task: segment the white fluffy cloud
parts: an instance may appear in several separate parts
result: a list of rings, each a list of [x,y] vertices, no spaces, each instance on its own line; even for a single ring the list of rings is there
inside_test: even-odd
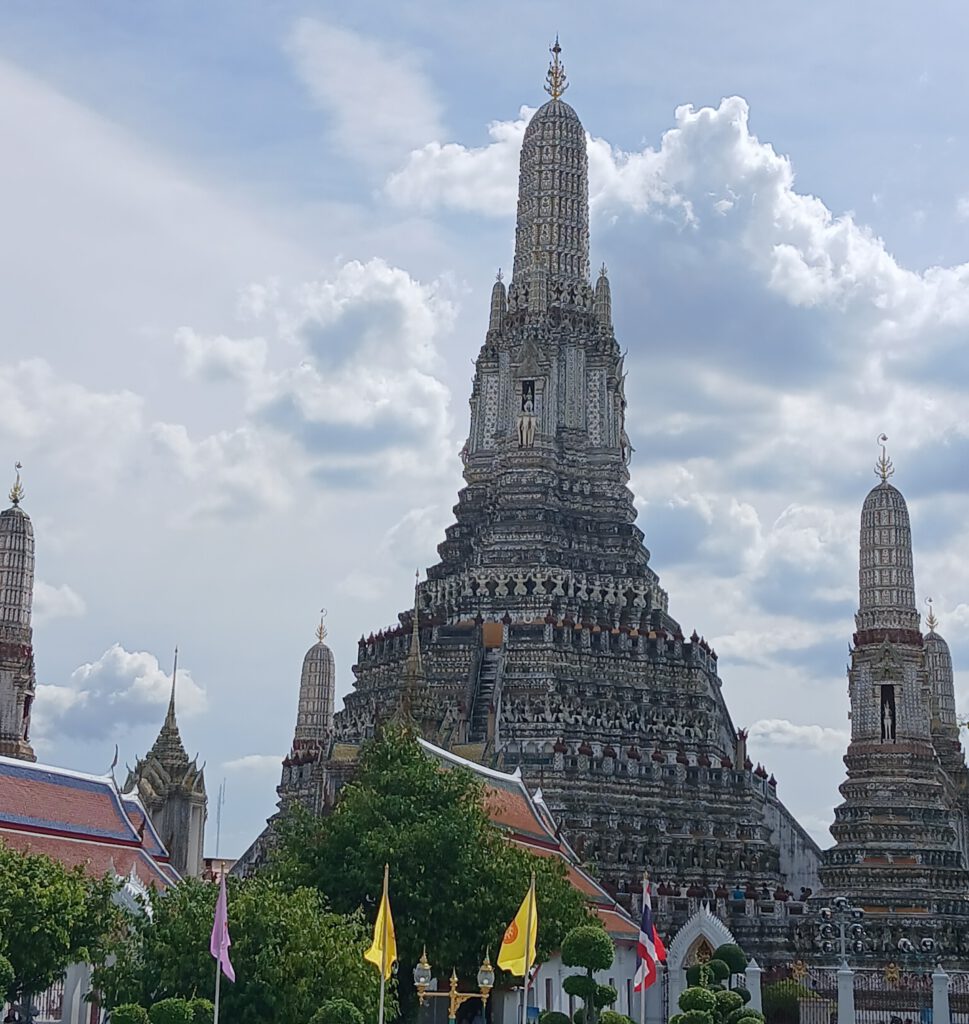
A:
[[[302,18],[295,25],[288,40],[287,48],[297,72],[315,101],[330,117],[334,142],[349,155],[378,166],[389,164],[425,139],[439,133],[439,104],[416,61],[398,49],[392,49],[378,41],[316,18]]]
[[[249,754],[237,758],[231,759],[223,763],[223,767],[226,771],[243,774],[251,774],[259,776],[278,776],[282,767],[283,755]]]
[[[157,656],[145,651],[130,652],[116,642],[95,661],[83,664],[74,670],[66,684],[38,684],[33,716],[34,733],[43,744],[59,737],[80,737],[93,740],[119,735],[127,728],[157,723],[160,729],[171,693],[171,675],[160,666]],[[180,718],[191,718],[205,711],[207,704],[206,691],[195,681],[188,670],[179,668],[176,681],[176,704]]]
[[[349,261],[336,268],[332,275],[283,291],[259,292],[259,317],[271,335],[237,339],[222,335],[206,336],[184,326],[175,337],[186,375],[194,379],[231,381],[242,386],[246,421],[197,440],[180,424],[157,424],[153,429],[154,439],[201,492],[187,511],[221,517],[250,508],[285,506],[294,494],[293,477],[315,477],[335,484],[365,488],[387,477],[438,474],[454,454],[449,391],[439,376],[442,366],[438,344],[451,328],[455,309],[441,281],[425,284],[377,257],[366,262]]]
[[[846,748],[850,735],[849,731],[809,724],[796,724],[783,719],[756,720],[749,728],[749,736],[753,740],[784,747],[798,747],[835,754],[841,752]]]

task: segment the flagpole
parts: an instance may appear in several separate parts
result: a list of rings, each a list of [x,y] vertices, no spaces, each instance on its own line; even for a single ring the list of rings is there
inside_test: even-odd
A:
[[[529,954],[531,950],[531,939],[532,917],[535,906],[535,873],[532,871],[530,885],[530,896],[526,918],[525,952],[523,997],[522,1024],[527,1024],[528,1016],[528,1004],[529,972],[531,965],[529,961]]]
[[[218,1024],[219,1020],[220,1004],[220,990],[222,967],[220,959],[216,964],[215,996],[214,1001],[214,1024]]]
[[[646,995],[645,972],[645,962],[643,965],[643,976],[640,991],[640,1024],[646,1024]],[[644,868],[643,877],[642,901],[641,914],[645,907],[648,894],[648,872]]]
[[[381,973],[378,1018],[378,1024],[384,1024],[386,973],[386,964],[388,940],[388,915],[387,910],[388,902],[389,864],[385,863],[381,909],[383,913],[383,926],[381,960]]]

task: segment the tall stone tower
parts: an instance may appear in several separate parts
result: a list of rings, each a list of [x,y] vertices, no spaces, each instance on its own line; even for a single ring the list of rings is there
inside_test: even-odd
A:
[[[162,728],[151,750],[130,769],[124,787],[124,793],[136,790],[147,810],[153,825],[170,852],[172,865],[183,876],[198,876],[202,873],[204,833],[207,811],[207,798],[204,779],[204,770],[197,765],[196,759],[189,759],[181,739],[176,719],[175,688],[177,673],[177,649],[169,707]]]
[[[923,639],[915,599],[911,529],[905,498],[889,481],[894,469],[884,450],[876,468],[880,481],[866,497],[861,514],[858,612],[848,675],[851,712],[851,740],[844,759],[848,775],[840,789],[845,801],[837,808],[831,832],[837,844],[825,853],[821,876],[824,897],[844,896],[865,908],[872,920],[868,926],[871,942],[893,953],[896,944],[893,934],[904,917],[923,937],[935,939],[939,953],[958,955],[954,933],[969,925],[969,885],[965,841],[965,768],[955,721],[951,662],[945,642],[933,630]]]
[[[307,652],[303,661],[300,684],[297,718],[291,750],[283,762],[281,780],[277,791],[279,798],[279,811],[284,812],[293,802],[299,802],[315,813],[321,809],[321,786],[322,762],[333,733],[335,689],[335,665],[332,651],[325,643],[326,631],[322,618],[317,633],[317,642]]]
[[[29,761],[35,761],[29,735],[31,711],[36,685],[33,659],[31,618],[34,575],[34,535],[31,520],[21,507],[24,491],[21,482],[18,462],[16,481],[9,494],[11,506],[0,513],[0,754]]]
[[[623,359],[612,323],[612,299],[605,267],[590,281],[586,134],[575,110],[564,101],[565,73],[556,42],[545,86],[550,97],[528,124],[522,146],[513,274],[507,287],[500,275],[492,290],[489,324],[477,358],[470,402],[470,430],[462,452],[465,481],[436,563],[419,586],[415,610],[400,613],[398,625],[360,639],[353,689],[336,719],[330,782],[344,778],[347,753],[405,701],[421,708],[421,732],[438,744],[507,771],[519,766],[528,784],[538,786],[569,841],[614,892],[638,892],[643,867],[679,886],[735,885],[738,880],[773,890],[815,885],[819,849],[786,811],[766,770],[751,763],[725,706],[715,651],[695,631],[688,637],[673,618],[639,530],[627,470],[632,451],[625,427],[626,398]],[[411,667],[415,649],[422,655],[419,679]]]

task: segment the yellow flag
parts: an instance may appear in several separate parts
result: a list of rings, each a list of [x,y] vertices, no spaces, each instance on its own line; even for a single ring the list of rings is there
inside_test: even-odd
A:
[[[373,943],[364,955],[365,959],[371,962],[382,972],[382,976],[385,980],[390,978],[393,965],[397,958],[396,940],[388,893],[388,883],[389,869],[385,864],[383,892],[375,925]]]
[[[535,894],[535,879],[533,873],[528,891],[515,917],[507,929],[503,937],[497,960],[497,965],[515,976],[524,977],[535,961],[538,918]]]

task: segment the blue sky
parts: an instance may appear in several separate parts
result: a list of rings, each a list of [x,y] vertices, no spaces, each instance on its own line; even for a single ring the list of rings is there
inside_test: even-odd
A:
[[[836,800],[847,726],[844,666],[856,597],[857,518],[884,429],[912,512],[919,601],[931,594],[958,667],[969,657],[967,434],[963,413],[969,393],[969,141],[963,122],[969,79],[960,43],[969,30],[965,5],[880,3],[535,4],[8,3],[0,11],[0,129],[5,140],[0,369],[0,460],[25,462],[26,507],[37,526],[37,748],[44,759],[93,771],[108,767],[116,741],[130,763],[151,744],[163,717],[172,647],[180,645],[179,712],[186,744],[206,761],[210,790],[228,780],[222,853],[241,853],[273,808],[279,761],[291,741],[301,660],[325,604],[341,694],[349,690],[356,638],[391,622],[408,603],[413,567],[432,564],[457,491],[473,359],[483,336],[494,269],[511,261],[517,149],[528,108],[539,105],[550,37],[559,32],[572,85],[568,94],[590,135],[593,261],[609,264],[617,332],[628,351],[633,483],[649,548],[677,619],[714,641],[733,718],[752,727],[754,755],[778,776],[781,795],[821,841]],[[969,677],[958,671],[958,706],[969,711]]]

